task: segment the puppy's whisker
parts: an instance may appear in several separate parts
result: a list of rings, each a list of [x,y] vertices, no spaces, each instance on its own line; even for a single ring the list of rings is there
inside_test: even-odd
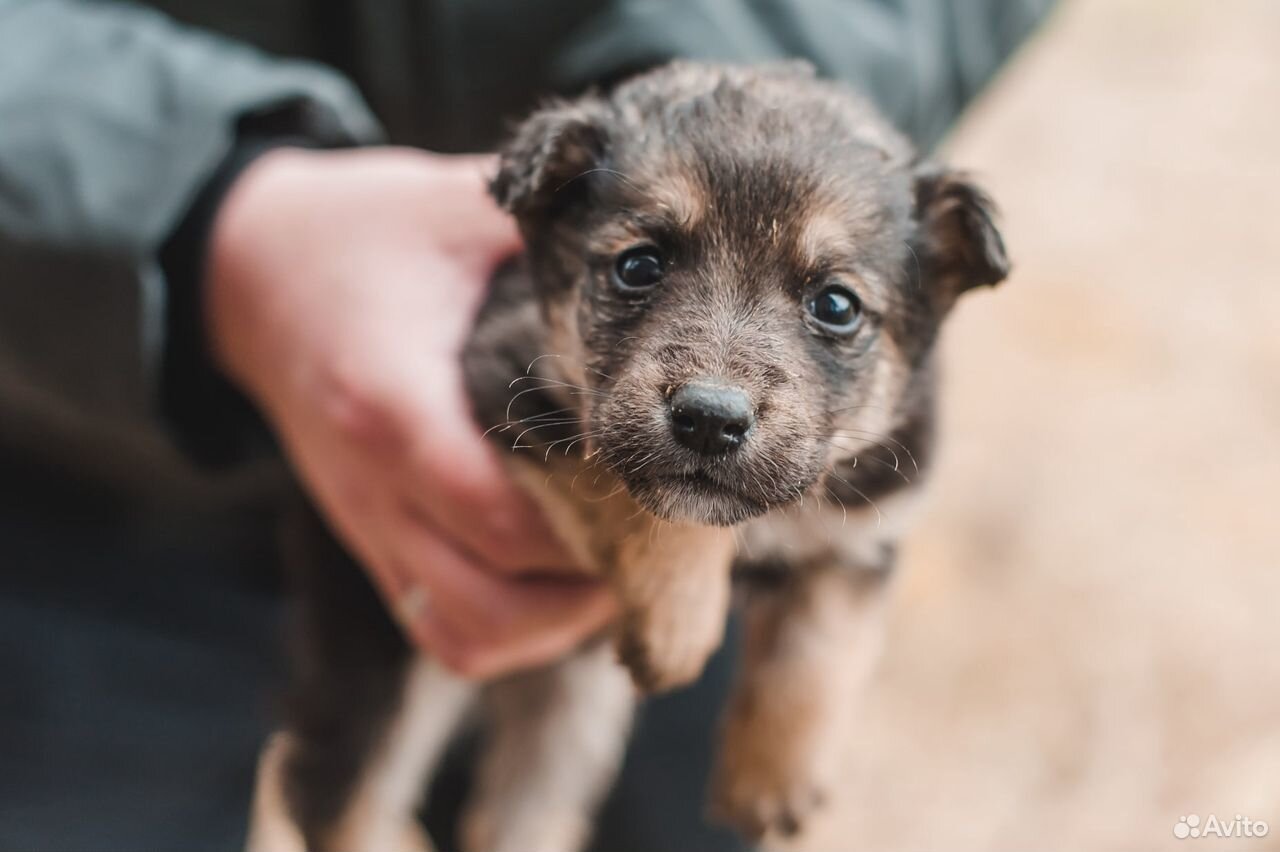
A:
[[[567,441],[570,442],[563,453],[567,456],[571,447],[576,443],[583,440],[598,436],[598,431],[593,430],[580,433],[576,435],[556,440],[549,443],[544,457],[544,461],[549,460],[549,456],[551,451],[556,445]]]
[[[909,242],[902,240],[903,244],[911,255],[914,261],[915,271],[913,282],[914,289],[918,291],[921,289],[922,274],[919,256]]]
[[[652,452],[646,456],[642,462],[635,467],[628,471],[628,475],[633,475],[654,460],[658,456],[658,452]]]
[[[608,174],[617,178],[622,182],[628,185],[633,191],[643,194],[643,191],[629,178],[624,174],[614,169],[602,167],[596,167],[585,170],[578,174],[567,180],[555,189],[556,193],[560,192],[574,182],[584,177],[597,173],[601,173]]]
[[[816,515],[819,525],[822,527],[829,544],[831,541],[831,532],[826,523],[823,510],[824,505],[821,491],[814,490],[813,493],[817,510]]]
[[[866,460],[889,469],[893,472],[907,484],[911,484],[914,480],[901,470],[896,463],[892,464],[870,455]],[[836,464],[843,464],[847,462],[850,469],[856,468],[860,460],[860,456],[854,455],[846,458],[837,460]],[[832,439],[820,439],[840,449],[850,449]],[[881,447],[888,452],[893,453],[886,447]]]
[[[506,425],[512,427],[523,425],[538,424],[546,423],[554,421],[565,421],[569,422],[581,419],[581,414],[574,409],[570,408],[561,411],[530,416],[511,421]]]
[[[529,393],[546,390],[548,386],[535,387],[527,388],[518,392],[510,398],[504,415],[509,422],[511,419],[511,410],[517,400],[522,396]],[[568,387],[575,389],[570,395],[584,395],[579,392],[583,390],[578,386],[565,383],[557,383],[556,386]],[[607,397],[607,393],[585,389],[587,394],[592,394]]]
[[[821,485],[832,498],[834,502],[838,504],[842,511],[842,527],[847,526],[848,516],[847,508],[835,493],[824,481]]]
[[[510,382],[508,387],[513,387],[520,382],[542,382],[543,384],[531,389],[546,389],[552,387],[562,387],[593,394],[606,395],[605,391],[596,389],[570,382],[543,376],[527,376],[518,377]]]
[[[545,358],[556,358],[563,357],[555,353],[545,353],[540,355],[539,355],[532,359],[527,366],[525,374],[527,376],[531,376],[533,366],[539,361]]]
[[[574,492],[578,479],[590,468],[587,466],[582,466],[577,472],[571,480],[569,492],[570,491],[571,496]]]
[[[526,377],[535,378],[531,372],[534,365],[540,360],[547,358],[554,358],[572,361],[578,364],[584,369],[602,377],[609,381],[613,381],[613,377],[606,373],[588,364],[581,359],[574,358],[557,353],[545,353],[534,358],[529,364],[526,369]]]
[[[911,462],[918,476],[920,472],[920,468],[910,448],[900,441],[884,434],[853,428],[844,428],[836,430],[833,434],[838,435],[843,432],[853,432],[868,436],[873,436],[879,441],[886,441],[893,444],[902,450]],[[860,440],[863,438],[854,438]]]
[[[920,467],[910,449],[901,442],[881,434],[863,430],[841,430],[829,435],[813,434],[808,436],[834,444],[838,439],[863,444],[872,444],[877,446],[894,457],[893,467],[896,471],[901,467],[900,460],[896,452],[884,442],[890,442],[899,448],[907,456],[913,467],[916,475],[920,474]],[[841,434],[842,431],[855,431],[861,434]]]
[[[589,439],[589,438],[597,436],[587,435],[575,439],[570,442],[563,451],[565,456],[568,456],[573,446],[580,441]]]
[[[888,468],[906,483],[910,485],[913,481],[906,473],[899,469],[896,464],[892,465],[880,459],[873,457],[869,457],[869,461],[882,466]]]
[[[877,530],[882,526],[883,515],[877,504],[863,492],[854,486],[847,480],[837,474],[833,470],[828,470],[827,475],[831,476],[843,483],[858,496],[862,498],[875,511],[877,520]]]
[[[887,452],[892,452],[890,448],[869,437],[846,435],[829,435],[815,434],[809,436],[813,439],[851,450],[859,450],[877,447]]]
[[[538,424],[527,428],[520,433],[512,444],[519,444],[522,438],[529,433],[542,429],[562,426],[577,423],[577,418],[571,418],[563,420],[555,421]]]
[[[865,408],[871,408],[883,411],[890,411],[886,407],[874,404],[858,404],[834,409],[830,409],[824,412],[825,416],[829,416],[840,413]]]
[[[494,432],[504,432],[511,428],[530,422],[537,422],[573,411],[577,410],[573,407],[567,407],[558,410],[540,413],[515,420],[509,420],[492,426],[483,433],[481,437],[485,437]]]
[[[482,437],[487,438],[492,433],[496,431],[499,432],[504,432],[511,428],[515,424],[510,421],[497,424],[482,432]]]
[[[870,441],[866,439],[841,436],[833,438],[818,438],[834,446],[845,448],[844,444],[837,443],[841,440],[853,440],[864,444],[868,442],[874,444],[892,456],[893,460],[892,465],[871,455],[870,460],[890,468],[907,482],[911,481],[900,470],[900,460],[897,454],[893,449],[878,441]]]
[[[571,417],[566,420],[550,420],[544,423],[535,423],[524,431],[533,431],[536,429],[544,429],[549,426],[571,426],[577,424],[577,417]],[[524,426],[526,423],[510,423],[497,431],[504,432],[514,429],[518,426]],[[520,432],[520,436],[524,436],[525,432]],[[520,441],[520,438],[515,439]]]
[[[568,406],[563,408],[550,411],[533,414],[515,421],[517,423],[521,423],[536,420],[549,418],[558,415],[562,415],[571,412],[577,412],[577,408],[573,406]]]
[[[624,483],[620,483],[608,493],[600,497],[593,498],[589,497],[583,499],[588,502],[595,503],[605,502],[620,493],[625,487]]]

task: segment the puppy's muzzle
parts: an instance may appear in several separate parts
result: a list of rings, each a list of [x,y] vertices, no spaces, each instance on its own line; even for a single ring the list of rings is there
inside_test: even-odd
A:
[[[700,455],[719,456],[733,452],[744,444],[754,423],[754,417],[750,399],[742,389],[734,385],[710,380],[695,380],[680,387],[669,400],[671,431],[677,442]]]

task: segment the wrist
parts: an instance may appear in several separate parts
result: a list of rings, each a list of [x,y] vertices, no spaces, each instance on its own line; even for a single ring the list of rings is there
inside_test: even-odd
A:
[[[311,143],[283,136],[264,137],[248,135],[240,137],[202,186],[179,223],[158,250],[158,257],[166,282],[166,332],[158,391],[160,408],[176,443],[192,460],[203,466],[222,466],[259,453],[268,443],[257,412],[229,380],[214,355],[204,296],[208,287],[214,223],[230,190],[256,160],[277,147]]]
[[[267,316],[274,312],[274,300],[280,297],[270,291],[271,246],[279,240],[282,227],[288,227],[291,216],[287,207],[292,201],[294,181],[312,171],[314,159],[325,156],[303,148],[282,146],[263,151],[242,169],[223,197],[210,229],[203,292],[204,327],[210,359],[225,376],[259,402],[263,390],[257,367],[271,357]]]

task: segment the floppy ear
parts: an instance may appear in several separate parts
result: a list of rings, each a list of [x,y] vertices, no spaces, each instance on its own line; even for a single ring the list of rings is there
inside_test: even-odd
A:
[[[916,217],[920,229],[916,241],[916,251],[931,278],[946,296],[953,299],[966,290],[977,286],[997,284],[1008,275],[1010,267],[1002,238],[994,223],[995,205],[986,193],[970,182],[964,174],[926,166],[917,173],[915,183]]]
[[[605,128],[606,106],[599,99],[588,96],[573,102],[553,102],[540,109],[524,121],[501,152],[499,170],[490,185],[490,191],[504,209],[520,217],[547,212],[564,204],[584,188],[575,184],[603,161],[605,149]]]

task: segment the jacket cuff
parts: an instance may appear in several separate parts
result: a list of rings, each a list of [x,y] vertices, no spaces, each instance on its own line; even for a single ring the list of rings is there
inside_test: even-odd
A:
[[[197,195],[183,219],[159,251],[159,261],[167,283],[165,327],[167,332],[159,367],[159,410],[175,443],[198,467],[221,468],[276,451],[274,436],[250,400],[235,387],[216,366],[211,355],[204,312],[204,290],[211,231],[221,204],[234,183],[253,162],[269,151],[287,147],[320,148],[308,137],[273,134],[269,123],[241,132],[230,151]]]

